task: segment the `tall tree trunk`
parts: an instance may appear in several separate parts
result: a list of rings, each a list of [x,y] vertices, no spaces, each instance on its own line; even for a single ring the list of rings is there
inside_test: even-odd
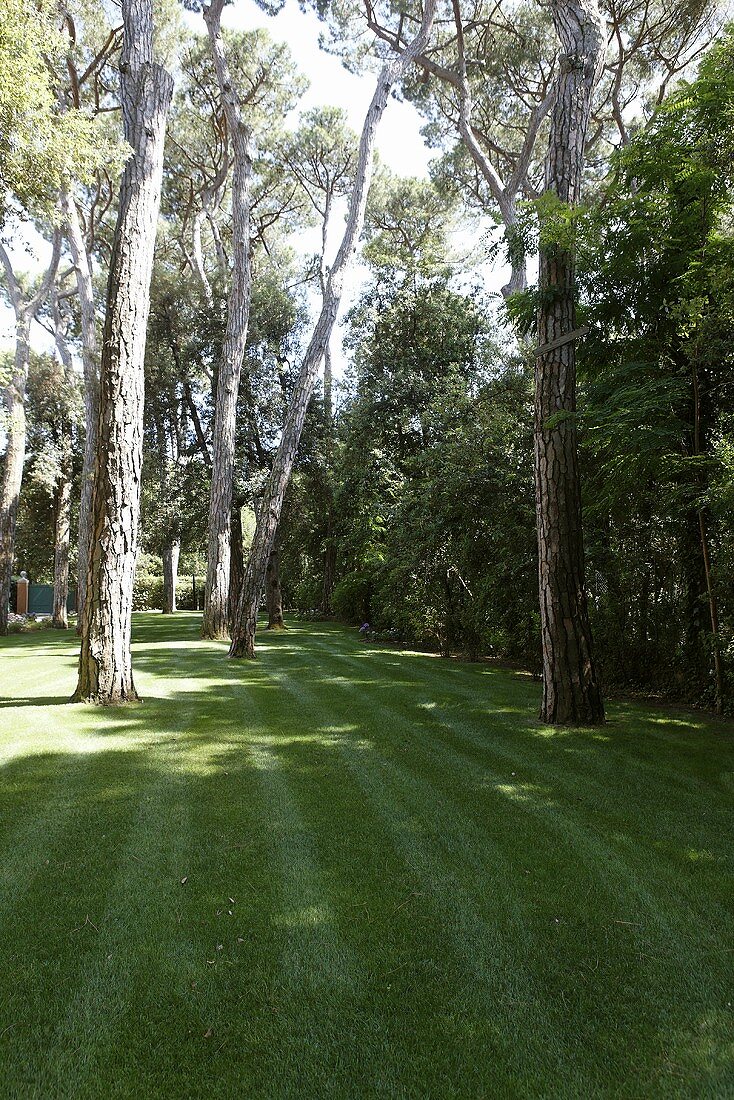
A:
[[[297,452],[308,406],[321,362],[335,324],[341,299],[345,271],[352,258],[362,229],[373,164],[375,136],[393,84],[403,77],[417,55],[427,45],[435,16],[437,0],[426,0],[420,29],[414,39],[399,56],[386,63],[378,77],[376,88],[363,125],[356,172],[345,232],[333,266],[328,275],[322,308],[304,357],[288,410],[280,442],[258,513],[255,536],[247,565],[229,653],[231,657],[253,657],[258,608],[264,585],[267,566],[280,518],[284,498]]]
[[[282,591],[280,581],[279,560],[279,550],[274,547],[270,554],[266,571],[266,604],[268,615],[267,630],[284,630]]]
[[[163,614],[172,614],[177,611],[176,598],[176,592],[180,551],[180,540],[177,535],[172,535],[165,542],[162,555],[163,565],[163,602],[162,610]]]
[[[719,620],[718,601],[711,561],[705,509],[703,504],[699,504],[697,513],[702,561],[709,607],[709,616],[711,632],[715,688],[715,709],[720,715],[723,711],[724,693],[724,681]],[[702,428],[701,390],[697,368],[695,363],[692,367],[693,408],[694,417],[693,450],[695,458],[700,458],[704,449],[704,434]]]
[[[542,720],[555,724],[594,724],[604,721],[603,701],[594,661],[586,592],[577,445],[575,345],[572,339],[557,348],[537,354],[535,376],[535,463],[543,681]],[[562,46],[546,165],[546,190],[573,207],[579,200],[591,99],[604,59],[604,25],[595,0],[552,0],[554,24]],[[540,256],[540,306],[538,312],[538,340],[541,347],[571,333],[575,327],[575,264],[573,252],[560,244],[544,244]]]
[[[324,448],[326,513],[326,534],[323,557],[322,596],[321,604],[324,614],[332,614],[332,595],[335,583],[336,567],[336,548],[333,536],[334,493],[332,479],[332,467],[334,443],[333,373],[330,340],[326,341],[323,362],[324,409],[324,424],[325,444]],[[327,192],[322,228],[322,244],[319,276],[322,301],[325,301],[328,272],[325,261],[327,245],[327,237],[331,208],[331,193]]]
[[[223,638],[228,636],[228,607],[230,568],[231,515],[237,407],[241,369],[246,345],[251,292],[250,233],[250,198],[251,159],[249,149],[251,132],[244,121],[240,100],[229,69],[220,28],[220,21],[224,0],[214,0],[204,11],[218,81],[233,150],[232,219],[232,265],[226,329],[218,375],[213,435],[207,571],[202,636],[208,638]]]
[[[244,572],[243,534],[241,510],[241,505],[240,501],[235,501],[231,513],[231,540],[230,569],[228,603],[228,624],[231,629],[236,612],[237,603],[240,594]]]
[[[73,699],[108,704],[136,701],[130,648],[133,586],[137,552],[142,458],[145,342],[149,307],[149,293],[161,189],[166,118],[173,90],[172,77],[152,60],[152,0],[123,0],[124,29],[121,82],[124,131],[133,152],[122,175],[118,214],[110,264],[100,382],[100,402],[91,513],[92,537],[83,614],[78,686]]]
[[[59,441],[60,459],[59,473],[54,496],[54,581],[52,627],[59,629],[68,629],[68,617],[67,606],[69,587],[69,561],[72,471],[72,426],[68,418],[62,416],[60,426],[60,437]],[[55,342],[64,369],[65,383],[71,391],[75,385],[73,360],[66,337],[67,330],[56,290],[51,291],[51,301],[54,323]]]
[[[62,466],[55,497],[55,540],[54,563],[54,581],[52,627],[60,629],[68,629],[68,620],[67,605],[69,589],[69,561],[71,498],[71,479],[68,465],[65,461]]]
[[[22,318],[16,326],[16,343],[13,373],[5,392],[5,401],[7,413],[6,435],[7,441],[0,498],[0,635],[8,635],[8,612],[15,547],[15,532],[25,458],[26,430],[25,395],[30,354],[29,337],[30,318]]]
[[[700,507],[698,514],[701,548],[706,582],[712,643],[712,653],[714,669],[715,699],[715,707],[716,713],[721,714],[723,710],[725,684],[721,651],[721,641],[719,621],[718,602],[710,556],[709,542],[707,532],[706,517],[704,509]]]
[[[322,607],[325,614],[330,615],[333,609],[332,600],[336,577],[337,552],[334,534],[333,509],[333,503],[330,499],[328,506],[327,521],[327,531],[323,559]]]
[[[74,265],[77,289],[80,305],[82,342],[82,359],[84,383],[85,442],[82,470],[78,528],[77,601],[77,633],[81,635],[86,589],[86,581],[89,562],[91,505],[99,407],[99,343],[94,301],[92,272],[75,201],[69,191],[63,191],[61,198],[62,211],[65,219],[66,235]]]

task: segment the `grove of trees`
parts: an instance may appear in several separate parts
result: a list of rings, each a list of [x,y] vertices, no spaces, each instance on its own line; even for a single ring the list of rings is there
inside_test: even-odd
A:
[[[307,82],[291,52],[264,30],[229,30],[225,0],[204,7],[167,0],[123,0],[117,7],[81,0],[0,1],[0,264],[15,341],[0,359],[4,400],[0,502],[0,634],[8,633],[12,578],[21,570],[54,584],[53,626],[65,630],[68,586],[77,589],[80,659],[75,699],[104,704],[137,701],[130,644],[134,609],[202,609],[202,637],[230,640],[230,658],[255,657],[258,614],[264,599],[270,629],[282,628],[289,611],[361,624],[373,637],[465,656],[515,661],[542,680],[541,720],[550,724],[601,724],[607,690],[656,693],[730,713],[734,706],[734,30],[715,1],[426,0],[411,5],[316,3],[324,46],[373,89],[359,135],[339,106],[299,107]],[[391,95],[414,104],[433,155],[427,176],[396,176],[374,151]]]

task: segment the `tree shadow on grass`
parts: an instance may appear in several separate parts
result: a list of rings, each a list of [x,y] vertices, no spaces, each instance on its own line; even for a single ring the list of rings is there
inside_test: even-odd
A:
[[[193,692],[177,691],[137,708],[103,711],[104,735],[120,739],[111,750],[90,731],[87,751],[18,756],[2,769],[0,860],[0,1002],[13,1026],[2,1046],[0,1077],[7,1095],[108,1095],[397,1096],[542,1095],[563,1080],[557,1095],[654,1094],[683,1088],[724,1093],[732,1072],[723,1052],[728,1023],[720,997],[728,972],[719,867],[711,860],[692,861],[707,915],[692,911],[676,866],[641,853],[619,870],[617,842],[592,822],[583,824],[570,798],[550,811],[544,802],[555,781],[525,786],[520,802],[493,785],[477,790],[446,756],[432,757],[431,727],[419,724],[404,756],[401,724],[391,730],[368,706],[350,721],[272,704],[264,673],[247,673],[247,692],[258,703],[243,727],[238,676]],[[702,788],[679,826],[680,841],[710,798]],[[601,836],[596,867],[582,859],[589,828]],[[498,767],[490,746],[485,746],[474,771]],[[633,842],[636,808],[629,806],[626,827]],[[547,746],[531,741],[539,760],[549,759]],[[599,760],[604,746],[588,742],[587,751]],[[624,798],[624,773],[614,795]]]
[[[36,696],[25,698],[4,697],[0,695],[0,708],[33,707],[58,706],[70,702],[69,697],[59,696]]]

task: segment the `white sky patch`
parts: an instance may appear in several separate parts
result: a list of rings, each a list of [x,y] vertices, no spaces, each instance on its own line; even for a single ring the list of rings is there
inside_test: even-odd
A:
[[[296,0],[287,0],[283,9],[277,16],[268,16],[251,0],[240,0],[235,4],[225,7],[222,20],[224,26],[239,30],[267,29],[274,41],[287,43],[299,69],[311,82],[299,105],[301,110],[336,104],[345,111],[350,126],[359,134],[374,90],[375,78],[372,74],[358,75],[348,72],[337,58],[319,48],[319,36],[323,28],[314,12],[301,12]],[[381,160],[396,173],[404,175],[426,176],[429,159],[435,154],[427,148],[420,133],[423,120],[412,104],[390,98],[378,131],[376,144]],[[206,30],[202,15],[188,14],[187,25],[202,33]],[[289,121],[296,122],[295,114]]]
[[[251,0],[238,0],[224,9],[223,25],[239,30],[267,29],[274,41],[286,41],[300,71],[308,78],[311,84],[287,122],[297,126],[298,112],[320,106],[337,105],[345,111],[350,126],[359,134],[375,87],[375,73],[359,75],[348,72],[337,58],[319,48],[319,35],[323,29],[315,13],[301,11],[296,0],[288,0],[279,15],[269,17]],[[377,133],[376,145],[381,161],[398,175],[426,177],[430,159],[437,153],[426,146],[420,132],[424,121],[411,103],[390,98]],[[341,377],[346,362],[342,347],[344,317],[367,285],[369,270],[357,261],[350,266],[345,278],[342,305],[331,342],[335,378]],[[20,271],[39,271],[51,247],[30,227],[26,226],[11,242],[11,254]],[[498,293],[509,272],[503,265],[484,263],[476,270],[491,293]],[[14,320],[12,310],[0,301],[0,350],[12,350],[14,343]],[[312,255],[320,246],[320,230],[304,230],[293,242],[298,252]],[[329,248],[332,258],[340,242],[346,206],[344,201],[337,208],[329,237]],[[37,323],[32,328],[32,344],[36,351],[52,351],[53,339]],[[456,244],[456,253],[469,252],[476,240],[475,223],[466,233],[458,232]],[[185,13],[186,24],[204,36],[206,29],[201,13]],[[311,292],[309,299],[314,320],[320,305],[319,294]]]

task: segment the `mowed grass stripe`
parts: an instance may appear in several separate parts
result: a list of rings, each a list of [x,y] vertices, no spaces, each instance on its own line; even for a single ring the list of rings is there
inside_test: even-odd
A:
[[[542,760],[558,762],[560,777],[575,769],[602,785],[605,774],[617,778],[620,766],[626,767],[628,783],[642,791],[649,772],[658,782],[663,776],[672,789],[680,789],[681,797],[701,794],[703,778],[709,795],[713,785],[715,798],[728,809],[731,800],[734,759],[729,738],[729,767],[721,770],[721,735],[731,728],[722,722],[706,723],[702,718],[674,710],[651,713],[638,704],[608,704],[609,722],[602,730],[562,730],[545,727],[535,719],[540,689],[524,675],[484,665],[464,663],[413,653],[404,654],[363,645],[361,650],[351,637],[349,646],[330,645],[328,633],[312,643],[329,653],[334,660],[355,670],[347,680],[391,692],[391,672],[399,656],[408,668],[403,674],[402,687],[428,688],[437,706],[459,708],[465,715],[474,715],[495,733],[503,728],[515,741],[519,732],[524,732],[529,742],[528,757],[539,754],[538,738],[545,741]],[[624,718],[642,726],[646,737],[630,739],[623,725]],[[710,763],[700,751],[702,739],[707,739],[718,750]],[[586,752],[596,743],[605,749],[590,758]]]
[[[625,832],[633,820],[639,850],[639,828],[645,823],[653,843],[664,837],[669,841],[680,832],[680,854],[671,853],[674,871],[681,872],[681,862],[696,860],[721,863],[728,853],[727,837],[731,814],[731,796],[711,797],[710,790],[699,781],[683,791],[666,782],[666,801],[650,799],[647,777],[638,778],[636,765],[625,769],[623,799],[617,787],[594,775],[594,768],[608,770],[607,742],[597,743],[597,733],[575,730],[577,747],[560,755],[549,746],[549,738],[538,736],[531,725],[524,740],[516,719],[514,731],[507,716],[494,717],[490,707],[456,707],[431,699],[417,704],[396,692],[392,707],[412,723],[416,706],[424,710],[419,724],[432,730],[434,737],[449,743],[460,756],[473,758],[484,774],[491,755],[496,778],[511,798],[513,789],[528,802],[563,800],[566,815],[577,810],[591,819],[584,825],[596,822],[608,833],[613,830],[621,846],[625,844]],[[713,838],[720,840],[715,850],[696,850],[697,840]],[[693,829],[687,819],[693,797],[700,806],[700,813],[694,816]],[[503,728],[509,736],[496,736],[498,726]],[[575,734],[560,732],[560,741]],[[712,743],[720,756],[722,747]]]
[[[602,888],[592,882],[595,892],[592,908],[600,905],[605,917],[600,942],[592,935],[587,959],[582,951],[573,975],[585,966],[591,971],[598,969],[598,962],[611,950],[626,957],[626,982],[635,992],[629,1008],[637,1010],[636,992],[641,981],[646,989],[655,991],[658,981],[655,959],[649,952],[663,945],[676,945],[676,936],[692,927],[691,916],[683,905],[674,914],[677,928],[660,918],[659,903],[666,900],[645,889],[644,869],[638,874],[596,837],[596,825],[590,831],[585,823],[567,819],[579,817],[574,808],[562,806],[557,808],[546,800],[518,791],[521,813],[513,816],[515,824],[527,813],[544,816],[543,829],[551,828],[557,834],[550,849],[542,854],[557,876],[565,864],[572,876],[551,907],[562,916],[556,920],[571,924],[567,937],[572,943],[578,939],[579,924],[584,925],[575,909],[578,892],[579,850],[584,854],[583,862],[593,876],[594,868],[616,866],[616,875],[605,878]],[[450,759],[438,755],[434,772],[439,778],[430,791],[417,789],[413,805],[432,804],[432,820],[439,825],[436,840],[439,846],[445,845],[459,820],[458,835],[464,837],[467,830],[466,815],[469,809],[459,801],[445,802],[446,782],[459,783],[459,793],[476,790],[477,773],[481,774],[481,768],[467,770],[465,760],[450,750]],[[692,1011],[713,996],[720,998],[724,992],[719,981],[704,983],[702,988],[700,951],[694,960],[688,960],[683,952],[675,949],[674,959],[682,964],[675,983],[683,1005],[690,1001]],[[400,803],[409,787],[415,787],[415,776],[402,769],[391,759],[391,771],[378,777],[378,786],[391,807]],[[439,731],[435,724],[430,732],[406,714],[402,727],[403,733],[412,720],[415,736],[403,738],[403,744],[420,747],[411,762],[417,769],[428,756],[436,757],[434,738]],[[345,678],[337,678],[335,686],[347,693],[358,691],[362,694],[359,714],[379,715],[383,719],[375,728],[384,730],[390,708],[368,697],[368,690],[363,683],[357,689]],[[614,912],[631,913],[645,919],[627,922],[620,918],[618,927],[610,914]],[[479,882],[486,882],[489,869],[480,863],[477,870]],[[501,868],[513,880],[517,878],[518,865]],[[394,709],[400,712],[399,692],[390,694]],[[477,837],[480,852],[486,852],[486,837]],[[536,869],[537,857],[529,855],[523,860]],[[448,854],[455,861],[461,857],[461,852],[448,850]],[[360,773],[371,760],[364,757],[360,759]],[[303,681],[299,680],[296,692],[303,697]],[[656,1022],[653,1009],[649,1024],[654,1032]],[[659,938],[651,948],[649,937],[651,932]],[[354,716],[354,707],[347,704],[345,713]],[[396,771],[402,772],[397,782],[392,782]],[[620,941],[620,932],[630,943]],[[642,932],[637,934],[636,929],[645,924]],[[350,739],[344,738],[341,744],[348,745]],[[617,982],[622,976],[618,971],[615,976]],[[582,1026],[576,1034],[584,1034]]]
[[[136,999],[133,989],[137,971],[152,957],[159,969],[166,960],[161,944],[170,944],[171,902],[178,888],[177,854],[186,843],[186,818],[175,763],[167,749],[160,753],[154,738],[139,733],[142,708],[113,709],[98,713],[98,721],[114,743],[122,728],[139,725],[132,743],[137,751],[131,754],[114,751],[86,755],[86,789],[78,790],[76,804],[70,803],[73,822],[67,838],[68,865],[51,893],[41,884],[37,905],[51,907],[53,915],[45,936],[34,943],[33,929],[19,946],[23,958],[36,967],[41,986],[36,991],[37,1001],[47,1010],[41,1023],[45,1041],[42,1059],[24,1058],[22,1047],[12,1047],[40,1095],[98,1095],[117,1040],[122,1016]],[[58,765],[64,769],[79,758],[61,756]],[[186,713],[175,713],[179,730],[186,725]],[[89,708],[73,708],[82,720],[90,714]],[[55,932],[56,943],[47,941],[50,932]]]
[[[192,859],[189,881],[207,901],[198,918],[211,935],[209,982],[197,981],[196,998],[210,1023],[215,1051],[220,1044],[242,1061],[242,1087],[254,1090],[281,1079],[303,1080],[300,1066],[312,1051],[344,1036],[344,1008],[363,977],[355,972],[353,955],[343,944],[328,906],[329,894],[319,879],[320,869],[314,859],[309,837],[291,797],[290,783],[271,750],[272,716],[263,716],[263,708],[276,692],[278,711],[287,727],[290,720],[281,697],[262,665],[220,664],[216,697],[210,697],[189,738],[191,754],[201,762],[198,781],[232,797],[228,805],[205,795],[195,801],[196,830],[205,842],[207,859]],[[236,1013],[228,998],[214,998],[215,976],[226,982],[232,976],[240,989]],[[314,1087],[329,1073],[328,1059],[323,1058]],[[314,1013],[303,1014],[303,999],[314,1003]],[[330,1005],[328,1021],[324,1017],[324,1004]]]
[[[720,866],[722,859],[687,859],[690,849],[684,848],[684,858],[669,859],[668,854],[633,842],[628,835],[630,822],[627,815],[611,817],[601,812],[596,791],[590,797],[576,777],[576,799],[559,795],[558,789],[527,782],[522,763],[514,754],[503,751],[505,742],[487,738],[478,721],[453,718],[443,723],[432,710],[423,718],[421,729],[430,731],[430,738],[418,736],[406,742],[406,752],[414,745],[418,750],[412,761],[417,770],[428,756],[436,756],[436,742],[442,742],[451,756],[439,756],[435,770],[437,776],[436,789],[454,788],[458,801],[467,790],[478,791],[472,813],[485,823],[492,812],[477,785],[503,791],[521,804],[524,813],[541,818],[544,829],[557,833],[556,847],[562,852],[572,841],[576,850],[572,853],[574,872],[580,859],[592,872],[602,861],[607,871],[606,887],[615,886],[617,896],[613,900],[620,913],[648,914],[659,934],[674,943],[681,937],[697,941],[700,956],[721,948],[721,937],[731,917],[731,895],[721,890],[720,874],[731,878],[731,870]],[[674,909],[674,925],[660,916],[667,910],[659,901],[666,896],[684,895],[688,904]],[[700,928],[711,923],[712,908],[720,920],[709,941],[700,946]],[[502,776],[488,766],[498,754],[509,763]],[[470,760],[466,760],[464,742],[468,736],[473,749]],[[718,885],[721,902],[707,887]],[[655,811],[649,828],[655,832]],[[704,923],[696,923],[696,910]],[[701,806],[702,816],[709,809]],[[620,792],[611,791],[612,798]]]
[[[485,1056],[492,1058],[492,1045],[500,1043],[493,1055],[507,1054],[517,1026],[527,1028],[527,1047],[547,1059],[549,1051],[557,1050],[560,1059],[567,1034],[560,1018],[553,1022],[555,1012],[539,1011],[540,998],[525,964],[525,950],[508,954],[507,947],[513,942],[497,924],[497,912],[492,910],[493,884],[500,879],[506,916],[508,877],[517,878],[517,868],[507,863],[479,829],[469,843],[460,805],[443,800],[440,791],[426,785],[395,762],[382,757],[378,748],[353,750],[353,736],[368,737],[371,728],[365,720],[355,733],[336,738],[335,745],[358,785],[387,826],[393,845],[400,853],[415,885],[405,899],[416,923],[427,918],[433,932],[442,938],[435,957],[444,980],[444,1027],[450,1027],[452,1014],[461,1019],[468,1000],[483,1022],[480,1039]],[[281,689],[294,697],[297,710],[305,715],[318,713],[319,701],[300,676],[279,674]],[[363,698],[360,713],[368,712],[384,728],[388,708]],[[528,916],[519,891],[513,899],[512,923],[520,929]],[[502,1008],[512,1004],[514,1021],[511,1035],[502,1032]],[[343,698],[340,718],[357,717],[352,699]],[[420,808],[431,805],[431,825],[424,821]],[[511,1075],[505,1083],[508,1088],[519,1087],[520,1081]],[[406,984],[396,973],[395,985]],[[345,693],[351,685],[337,685]]]
[[[331,625],[297,626],[281,636],[262,635],[259,662],[227,662],[223,645],[199,642],[197,617],[135,616],[136,676],[146,704],[117,713],[49,705],[0,710],[0,753],[13,741],[15,757],[0,773],[14,777],[17,810],[33,821],[28,805],[36,788],[45,814],[65,768],[85,766],[82,787],[70,786],[70,813],[52,849],[70,865],[53,879],[54,898],[36,875],[21,902],[8,908],[9,942],[0,945],[0,1015],[13,1004],[11,1031],[0,1021],[0,1089],[14,1096],[462,1097],[469,1096],[725,1096],[734,1093],[731,1011],[731,855],[723,837],[732,731],[701,716],[672,715],[624,705],[600,742],[578,731],[550,734],[534,720],[537,686],[503,671],[364,646],[356,634]],[[0,642],[0,661],[19,644],[38,684],[73,680],[72,662],[55,635]],[[87,927],[61,934],[86,904],[98,909],[130,965],[108,982],[104,940]],[[38,728],[19,742],[12,718],[32,712]],[[75,1014],[83,1021],[84,1059],[69,1046]],[[94,1005],[111,1005],[95,1035]],[[24,824],[9,806],[8,836]],[[151,840],[134,865],[141,829]],[[150,878],[172,879],[169,892]],[[26,670],[23,700],[33,691]],[[30,843],[41,848],[41,826]]]

